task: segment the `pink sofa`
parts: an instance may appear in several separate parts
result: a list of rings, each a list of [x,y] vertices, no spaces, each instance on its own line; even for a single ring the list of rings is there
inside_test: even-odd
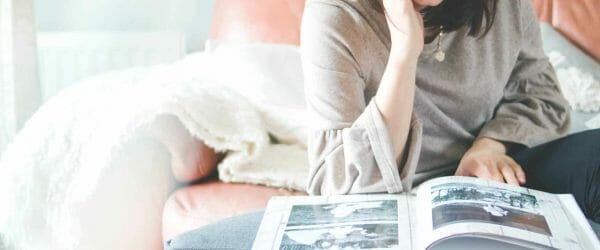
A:
[[[199,183],[182,188],[173,193],[165,205],[163,215],[163,239],[170,239],[176,235],[221,219],[265,207],[270,197],[277,195],[305,195],[305,193],[245,184],[231,184],[219,182],[215,174],[215,165],[219,158],[211,149],[205,148],[201,153],[205,158],[205,163],[190,170],[173,170],[181,172],[177,177],[183,180],[202,179]],[[217,0],[213,20],[211,38],[228,41],[283,43],[298,45],[299,41],[300,22],[305,0]],[[533,0],[540,19],[549,23],[556,27],[576,44],[600,61],[600,33],[596,27],[600,27],[600,0],[579,0],[575,1],[557,0]]]

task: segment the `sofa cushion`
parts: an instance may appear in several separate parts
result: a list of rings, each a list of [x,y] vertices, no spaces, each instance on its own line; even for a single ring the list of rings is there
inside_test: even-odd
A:
[[[299,43],[301,19],[304,7],[304,0],[254,0],[250,1],[246,0],[216,0],[214,9],[210,38],[225,41],[280,43],[298,45]]]
[[[305,193],[299,192],[294,192],[283,189],[278,189],[255,185],[243,184],[222,183],[216,180],[211,180],[199,184],[182,188],[173,193],[165,204],[163,212],[163,239],[168,240],[181,233],[233,216],[265,208],[270,198],[274,196],[307,195]]]
[[[598,46],[600,39],[600,34],[597,30],[600,25],[600,15],[597,14],[600,7],[600,1],[596,0],[580,0],[576,1],[554,0],[532,0],[538,16],[541,21],[549,23],[566,36],[570,40],[600,62],[600,46]]]
[[[541,32],[544,43],[544,49],[556,71],[559,82],[562,91],[572,108],[571,121],[571,134],[594,128],[600,128],[598,125],[594,126],[589,122],[596,117],[600,117],[600,64],[592,58],[580,50],[552,27],[545,23],[541,23]]]

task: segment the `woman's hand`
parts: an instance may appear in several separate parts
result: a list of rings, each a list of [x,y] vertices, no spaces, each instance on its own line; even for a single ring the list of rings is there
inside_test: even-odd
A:
[[[387,21],[392,43],[390,57],[399,57],[402,59],[410,59],[417,60],[423,49],[424,43],[424,27],[422,15],[417,10],[412,0],[383,0],[384,11]]]
[[[500,142],[487,138],[481,138],[476,141],[463,157],[455,174],[458,176],[473,176],[485,179],[508,183],[514,185],[522,185],[526,183],[525,174],[520,165],[507,155],[506,154],[506,147]]]

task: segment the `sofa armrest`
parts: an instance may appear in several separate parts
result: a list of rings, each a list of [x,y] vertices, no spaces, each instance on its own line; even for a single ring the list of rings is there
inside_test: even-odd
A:
[[[165,204],[163,211],[163,240],[167,240],[187,231],[195,229],[223,219],[249,212],[265,208],[270,198],[274,196],[290,196],[307,195],[306,193],[262,186],[249,184],[224,183],[214,179],[209,179],[198,184],[182,188],[172,193],[170,197]]]

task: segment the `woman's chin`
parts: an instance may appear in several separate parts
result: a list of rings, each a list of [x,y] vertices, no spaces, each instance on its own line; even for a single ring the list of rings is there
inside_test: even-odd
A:
[[[439,5],[444,0],[413,0],[413,4],[414,3],[416,8],[418,9],[422,9],[426,7],[435,6]]]

